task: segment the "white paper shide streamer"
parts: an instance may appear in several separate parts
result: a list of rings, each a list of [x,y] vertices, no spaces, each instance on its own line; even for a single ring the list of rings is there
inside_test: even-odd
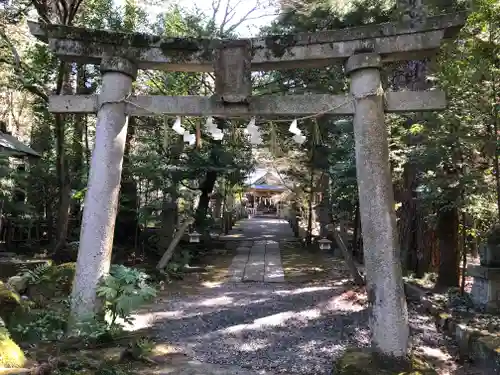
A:
[[[223,131],[217,127],[212,117],[208,117],[204,127],[206,131],[210,133],[213,139],[218,141],[222,140],[223,136]]]
[[[245,134],[250,135],[250,143],[253,145],[259,145],[263,143],[259,128],[256,124],[256,118],[252,116],[245,130]],[[183,136],[184,142],[190,145],[194,145],[196,141],[196,135],[191,133],[185,129],[182,125],[180,116],[177,116],[172,129],[178,134]],[[213,139],[218,141],[222,140],[224,135],[222,130],[215,124],[213,117],[208,117],[204,126],[205,131],[209,133]],[[298,144],[303,144],[306,140],[306,136],[303,135],[301,129],[298,128],[298,122],[295,118],[290,125],[289,130],[293,135],[292,139]]]
[[[303,144],[306,140],[306,136],[303,135],[301,131],[298,127],[298,123],[296,119],[294,119],[291,124],[289,128],[289,131],[295,135],[291,138],[298,144]]]
[[[262,138],[260,134],[259,128],[256,125],[256,118],[252,117],[245,130],[246,134],[250,135],[250,143],[253,145],[260,145],[262,142]]]
[[[174,130],[177,134],[181,135],[185,135],[184,134],[186,130],[182,127],[181,120],[180,116],[177,116],[173,126],[172,125],[172,130]]]
[[[196,138],[195,134],[192,134],[183,127],[181,123],[181,117],[177,116],[173,126],[172,125],[172,130],[173,130],[178,134],[183,136],[183,140],[184,142],[189,144],[190,145],[194,145],[196,140]]]
[[[190,145],[194,145],[196,141],[196,137],[195,134],[189,133],[189,131],[185,131],[183,135],[183,138],[184,142],[189,144]]]

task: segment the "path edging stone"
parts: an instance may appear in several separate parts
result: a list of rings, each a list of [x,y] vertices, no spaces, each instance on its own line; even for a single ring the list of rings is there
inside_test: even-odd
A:
[[[406,296],[420,301],[424,310],[433,316],[435,320],[437,329],[450,336],[455,340],[458,345],[460,356],[480,365],[495,369],[495,373],[500,373],[500,336],[486,331],[473,328],[461,322],[455,317],[445,311],[445,310],[434,304],[425,296],[425,292],[417,286],[404,282]]]

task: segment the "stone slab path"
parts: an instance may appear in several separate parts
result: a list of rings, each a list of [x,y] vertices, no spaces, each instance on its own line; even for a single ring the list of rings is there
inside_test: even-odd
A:
[[[284,273],[281,262],[280,241],[286,240],[292,238],[293,234],[288,224],[285,220],[266,217],[256,217],[241,221],[228,237],[237,235],[242,242],[237,248],[237,252],[229,269],[230,282],[285,282]]]

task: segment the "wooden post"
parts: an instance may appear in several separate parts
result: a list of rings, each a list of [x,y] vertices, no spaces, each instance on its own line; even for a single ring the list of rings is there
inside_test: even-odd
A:
[[[194,218],[188,218],[181,226],[176,233],[169,246],[158,263],[156,267],[159,270],[163,270],[166,266],[173,255],[175,249],[187,229],[190,225],[194,223]]]

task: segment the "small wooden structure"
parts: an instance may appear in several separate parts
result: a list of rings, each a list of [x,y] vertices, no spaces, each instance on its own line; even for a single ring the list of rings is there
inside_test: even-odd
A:
[[[265,175],[257,179],[247,187],[246,194],[248,205],[252,210],[254,214],[271,213],[277,213],[280,204],[279,197],[287,188],[283,184],[279,177],[268,171]]]
[[[18,242],[39,242],[43,235],[44,227],[44,222],[37,219],[9,218],[5,218],[3,213],[4,207],[3,198],[0,202],[0,241],[6,243],[8,248],[11,243]],[[6,131],[5,124],[0,122],[0,156],[9,158],[9,163],[15,168],[25,169],[25,164],[27,160],[41,158],[40,154],[23,143]]]
[[[34,150],[27,146],[9,133],[1,132],[0,130],[0,155],[5,155],[9,157],[20,158],[28,157],[31,158],[39,158],[42,156]]]

